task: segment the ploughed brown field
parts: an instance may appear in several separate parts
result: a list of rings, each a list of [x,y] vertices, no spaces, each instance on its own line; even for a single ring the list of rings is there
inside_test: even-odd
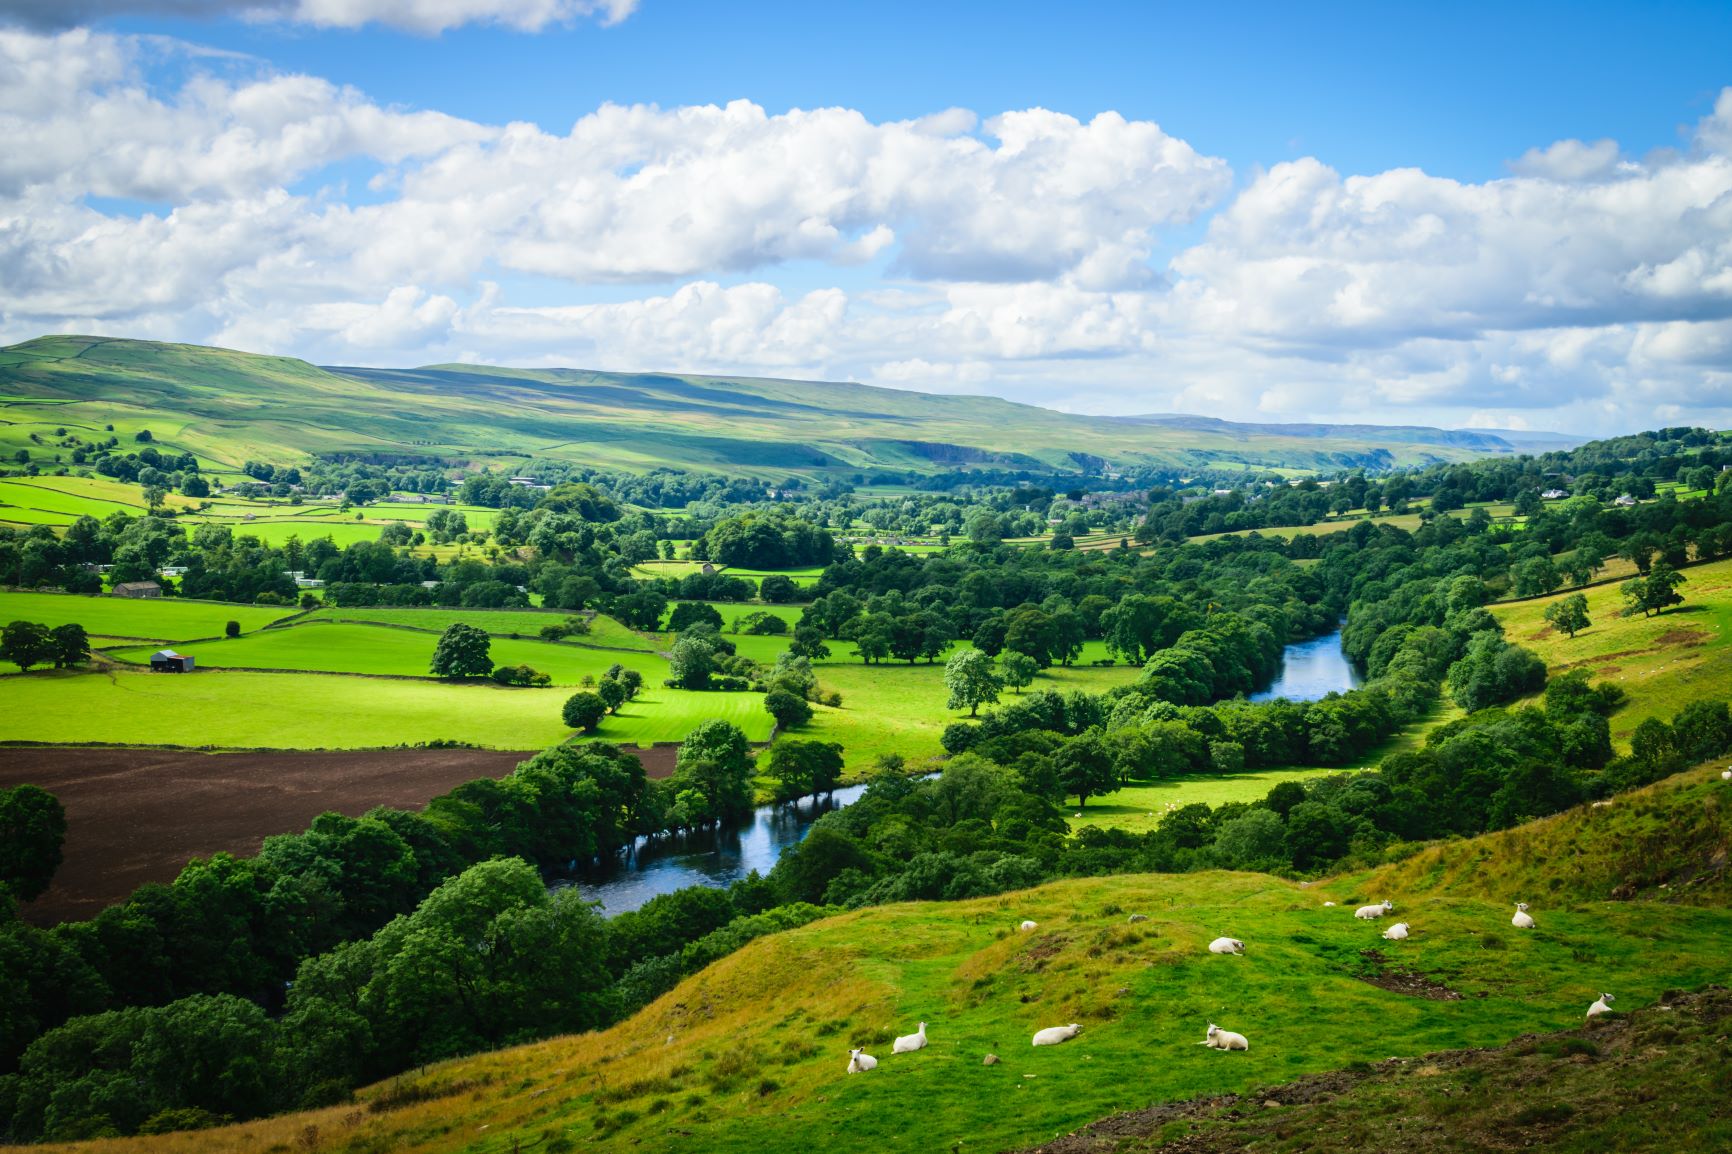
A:
[[[63,861],[49,890],[20,913],[37,925],[90,917],[146,882],[171,882],[189,858],[225,851],[244,856],[256,852],[266,836],[303,830],[318,813],[334,811],[355,817],[378,805],[415,808],[464,782],[481,777],[501,778],[534,752],[445,749],[332,752],[251,752],[209,753],[159,749],[54,747],[50,748],[0,748],[0,787],[30,782],[55,794],[66,810],[68,825]]]

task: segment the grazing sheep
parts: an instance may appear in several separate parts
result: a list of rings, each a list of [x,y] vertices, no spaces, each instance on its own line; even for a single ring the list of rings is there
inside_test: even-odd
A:
[[[1141,914],[1131,914],[1127,919],[1129,923],[1134,923],[1145,922],[1149,920],[1147,915]]]
[[[1611,1004],[1616,998],[1611,994],[1601,992],[1599,999],[1590,1006],[1586,1015],[1589,1020],[1611,1011]]]
[[[1208,944],[1208,951],[1213,954],[1230,954],[1237,955],[1242,954],[1245,947],[1244,942],[1228,937],[1220,937]]]
[[[1023,920],[1019,926],[1019,930],[1023,932],[1029,932],[1037,929],[1037,923],[1031,920]]]
[[[1335,907],[1337,903],[1333,901],[1325,901],[1323,904],[1325,908]]]
[[[1081,1031],[1081,1025],[1073,1023],[1067,1026],[1058,1026],[1045,1028],[1038,1031],[1033,1035],[1032,1046],[1056,1045],[1074,1038]]]
[[[873,1070],[878,1064],[877,1059],[865,1053],[863,1049],[852,1049],[850,1053],[850,1059],[846,1073],[851,1074]]]
[[[1208,1027],[1205,1040],[1199,1044],[1221,1050],[1233,1050],[1248,1051],[1248,1039],[1240,1034],[1220,1029],[1216,1024],[1210,1023]]]
[[[1722,771],[1720,775],[1722,780],[1732,781],[1732,768],[1727,769]]]
[[[897,1037],[893,1044],[893,1054],[897,1054],[916,1051],[926,1047],[928,1042],[926,1035],[926,1022],[920,1022],[916,1034]]]
[[[1379,904],[1364,906],[1357,909],[1354,916],[1359,919],[1372,920],[1379,918],[1393,909],[1392,902],[1386,900]]]
[[[1512,925],[1517,928],[1530,929],[1535,928],[1535,920],[1526,912],[1529,908],[1526,902],[1517,902],[1516,911],[1512,919]]]
[[[1409,937],[1410,927],[1408,923],[1400,922],[1393,925],[1383,933],[1382,937],[1388,940],[1405,940]]]

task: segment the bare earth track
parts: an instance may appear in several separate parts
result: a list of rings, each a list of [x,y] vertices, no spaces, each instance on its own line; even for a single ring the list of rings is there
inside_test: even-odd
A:
[[[534,753],[463,749],[422,749],[334,752],[248,752],[210,753],[163,749],[54,747],[50,748],[0,748],[0,787],[30,782],[56,794],[69,820],[63,861],[50,890],[20,912],[38,925],[90,917],[146,882],[171,882],[188,859],[220,852],[254,854],[266,836],[302,830],[317,815],[331,810],[356,817],[379,804],[413,809],[464,782],[481,777],[501,778]]]

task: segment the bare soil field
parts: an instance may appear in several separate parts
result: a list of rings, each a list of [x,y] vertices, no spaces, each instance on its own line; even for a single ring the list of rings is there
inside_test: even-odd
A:
[[[379,805],[415,808],[462,783],[480,777],[502,777],[535,752],[433,749],[338,752],[253,752],[207,753],[165,749],[52,747],[48,748],[0,748],[0,787],[31,782],[57,795],[69,819],[63,862],[49,891],[20,911],[25,918],[40,925],[90,917],[146,882],[171,882],[189,858],[224,851],[244,855],[256,852],[265,836],[302,830],[321,812],[334,811],[353,816]]]

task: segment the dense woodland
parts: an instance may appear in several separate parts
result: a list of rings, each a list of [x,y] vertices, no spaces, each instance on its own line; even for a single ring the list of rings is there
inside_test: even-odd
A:
[[[660,478],[655,498],[597,474],[550,473],[532,508],[505,507],[481,557],[444,563],[410,555],[407,540],[274,547],[211,525],[186,533],[166,514],[81,520],[60,538],[45,530],[0,533],[0,571],[14,584],[89,591],[92,564],[112,565],[112,581],[184,564],[180,595],[287,604],[296,594],[285,568],[319,575],[337,604],[517,605],[530,589],[558,609],[600,609],[641,628],[660,628],[672,603],[678,646],[800,698],[819,690],[808,662],[847,645],[860,661],[947,661],[953,704],[979,713],[946,729],[941,772],[886,761],[859,802],[824,816],[771,873],[720,891],[695,887],[608,920],[548,879],[619,854],[635,838],[730,821],[751,807],[752,754],[740,731],[710,722],[685,742],[674,777],[650,782],[637,759],[605,745],[561,745],[499,780],[475,780],[413,812],[383,809],[268,839],[258,856],[193,861],[171,885],[148,885],[92,920],[38,930],[0,907],[0,1132],[19,1140],[146,1132],[344,1100],[353,1086],[429,1060],[609,1023],[755,936],[880,901],[977,897],[1067,876],[1227,867],[1305,874],[1383,860],[1421,841],[1499,829],[1646,782],[1732,748],[1726,703],[1696,702],[1637,729],[1629,754],[1614,753],[1608,720],[1621,695],[1576,673],[1550,680],[1539,658],[1503,636],[1486,603],[1590,582],[1618,555],[1675,599],[1682,566],[1732,552],[1732,492],[1718,482],[1732,449],[1698,430],[1666,430],[1544,457],[1217,495],[1154,490],[1130,506],[1022,486],[977,497],[938,491],[871,506],[887,532],[955,527],[954,547],[928,556],[840,539],[861,511],[852,493],[720,506],[717,489]],[[1258,803],[1179,807],[1147,835],[1088,829],[1070,837],[1063,812],[1132,778],[1217,774],[1268,766],[1345,767],[1438,708],[1445,692],[1468,712],[1370,772],[1279,785]],[[1285,644],[1331,631],[1345,618],[1344,647],[1368,679],[1361,688],[1308,703],[1246,701],[1274,672]],[[0,794],[0,828],[25,852],[0,855],[0,880],[26,900],[48,885],[65,825],[52,796],[16,790]],[[771,671],[728,666],[725,640],[697,600],[806,601],[786,660]],[[998,692],[996,670],[1070,664],[1093,639],[1141,673],[1107,693]],[[814,589],[718,574],[642,582],[629,569],[678,536],[721,561],[750,568],[824,566]],[[1430,506],[1414,531],[1364,520],[1330,535],[1183,542],[1188,533],[1309,523],[1343,507],[1394,507],[1424,497]],[[1111,517],[1158,548],[1089,551],[1004,544],[1025,518],[1046,527],[1056,510],[1090,528]],[[778,741],[765,766],[794,798],[834,785],[840,758],[798,737]],[[1706,496],[1617,507],[1604,498],[1678,479]],[[1482,500],[1514,501],[1527,518],[1519,526],[1437,512]],[[627,506],[671,507],[680,494],[716,516],[675,520]],[[1572,497],[1541,502],[1563,475]]]

